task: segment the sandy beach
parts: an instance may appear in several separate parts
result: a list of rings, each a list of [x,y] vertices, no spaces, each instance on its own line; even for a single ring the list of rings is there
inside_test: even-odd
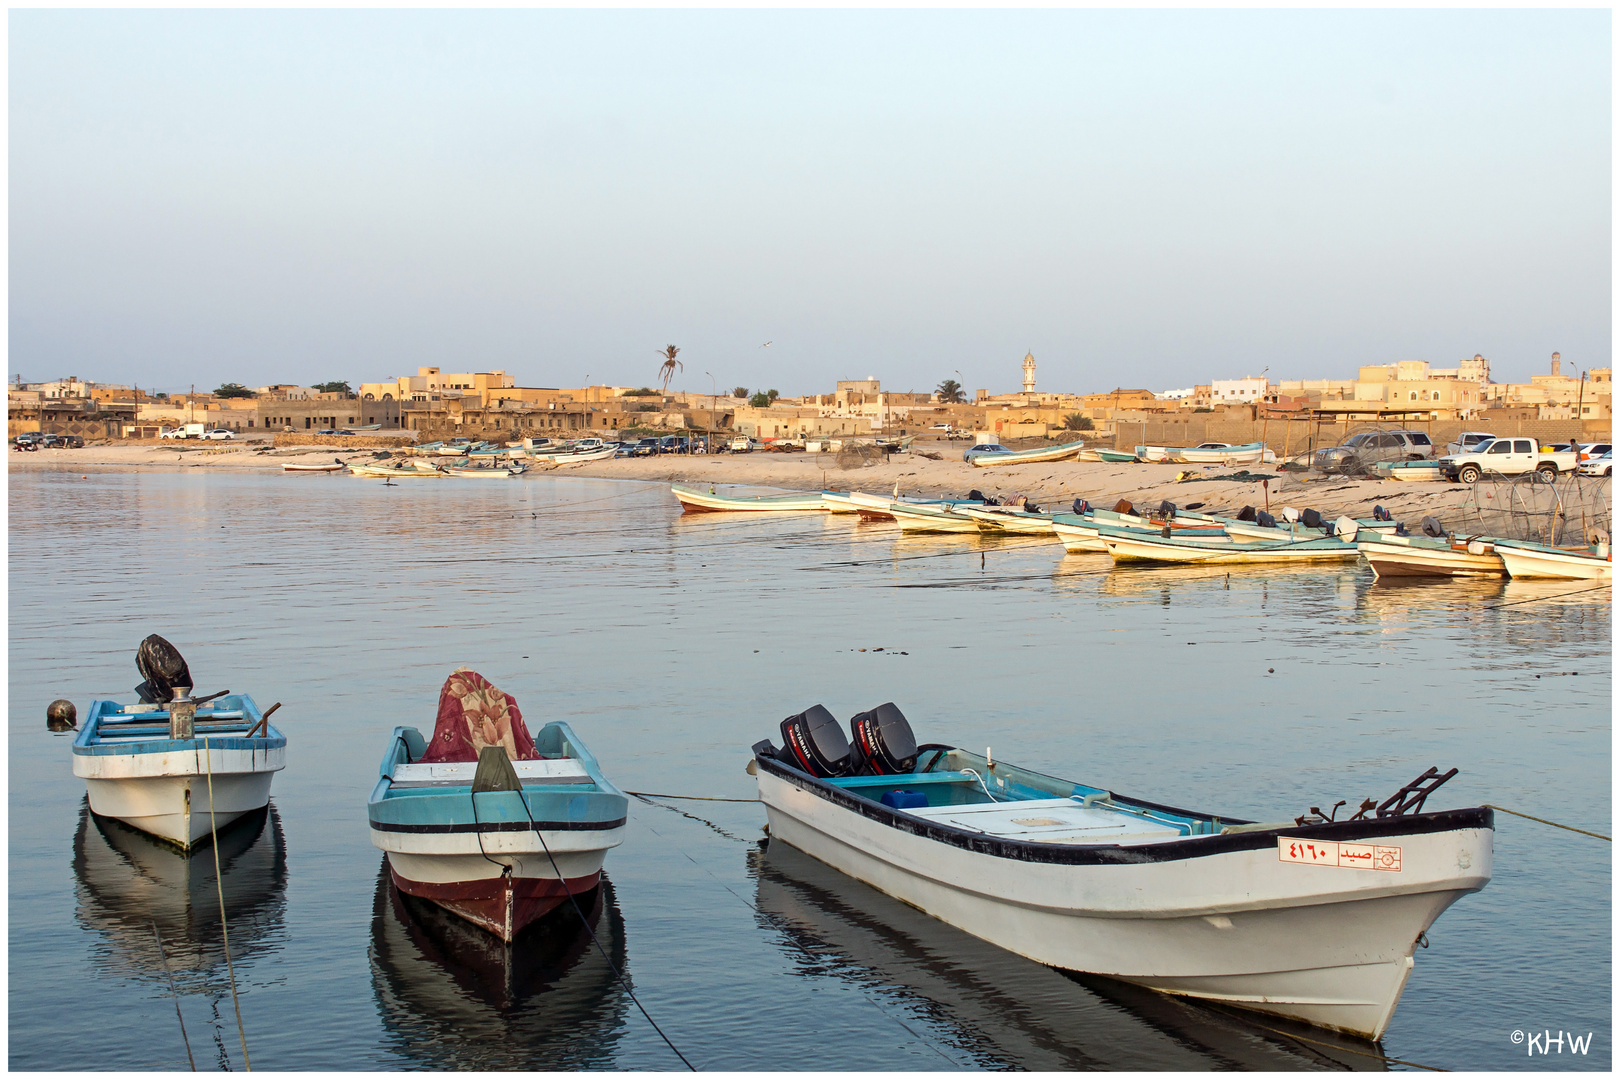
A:
[[[562,466],[536,466],[532,472],[665,483],[707,483],[776,490],[856,490],[930,497],[965,495],[974,488],[988,495],[1022,495],[1050,510],[1065,508],[1077,497],[1109,508],[1121,498],[1146,508],[1166,499],[1184,508],[1237,509],[1245,505],[1311,507],[1326,515],[1367,516],[1375,504],[1388,508],[1398,520],[1415,523],[1424,515],[1441,516],[1463,505],[1471,489],[1457,484],[1310,477],[1278,472],[1266,489],[1258,482],[1195,478],[1228,476],[1240,469],[1168,464],[1116,464],[1064,462],[976,468],[960,460],[964,443],[940,441],[865,467],[840,468],[834,455],[758,452],[753,453],[616,459]],[[10,453],[11,468],[130,467],[279,470],[282,463],[371,460],[372,450],[345,452],[326,447],[260,449],[252,443],[173,446],[98,444],[82,448]],[[1195,479],[1176,480],[1189,472]]]

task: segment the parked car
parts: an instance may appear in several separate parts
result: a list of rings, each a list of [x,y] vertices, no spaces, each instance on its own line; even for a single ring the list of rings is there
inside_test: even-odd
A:
[[[17,436],[12,440],[15,448],[20,451],[37,451],[43,438],[42,434],[35,432],[27,432]]]
[[[692,439],[687,436],[676,436],[670,435],[661,437],[658,441],[658,453],[667,453],[685,454],[694,452]]]
[[[985,454],[1010,453],[1010,449],[998,443],[987,443],[983,444],[977,444],[964,451],[963,460],[970,461],[975,457]]]
[[[205,432],[202,438],[216,441],[229,440],[234,438],[234,433],[226,429],[213,429]]]
[[[1382,462],[1425,459],[1433,456],[1433,445],[1428,435],[1422,432],[1396,430],[1386,431],[1362,432],[1352,436],[1341,445],[1316,451],[1312,459],[1313,467],[1326,472],[1359,473],[1370,471],[1373,465]]]
[[[84,444],[83,437],[78,435],[63,435],[61,437],[63,446],[69,448],[83,448]]]
[[[1481,432],[1462,432],[1456,439],[1446,445],[1445,452],[1449,454],[1458,454],[1471,452],[1481,445],[1497,437],[1493,433]]]
[[[1610,454],[1612,447],[1610,443],[1578,443],[1577,461],[1584,462]]]
[[[355,434],[353,431],[346,429],[334,429],[324,429],[318,430],[315,434],[320,435],[343,436],[351,436]],[[214,433],[209,433],[209,437],[215,437]],[[458,442],[464,443],[468,441],[464,439]]]
[[[1439,461],[1440,471],[1446,479],[1472,484],[1485,474],[1516,476],[1535,472],[1548,481],[1555,480],[1559,473],[1572,471],[1578,467],[1575,450],[1556,451],[1539,448],[1534,438],[1496,438],[1470,454],[1444,456]]]
[[[1580,472],[1584,475],[1596,477],[1612,477],[1612,451],[1606,451],[1600,455],[1584,462],[1579,466]]]
[[[62,436],[54,433],[48,433],[43,435],[40,444],[41,448],[45,449],[56,448],[61,448],[66,445]]]
[[[757,442],[747,436],[736,436],[730,442],[728,449],[734,453],[746,453],[758,449],[763,449],[763,444]]]

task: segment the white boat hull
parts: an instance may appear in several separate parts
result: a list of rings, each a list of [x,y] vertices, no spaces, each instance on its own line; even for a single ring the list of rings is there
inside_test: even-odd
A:
[[[1403,850],[1401,873],[1282,862],[1276,847],[1220,852],[1202,858],[1086,866],[1008,860],[928,839],[838,807],[813,793],[761,770],[758,780],[773,842],[784,842],[956,927],[1042,964],[1117,978],[1158,990],[1261,1010],[1375,1039],[1383,1035],[1411,972],[1416,939],[1458,898],[1487,884],[1491,875],[1492,837],[1488,828],[1404,835],[1379,840]]]
[[[240,817],[267,805],[274,773],[285,767],[285,748],[262,750],[211,750],[212,796],[211,802],[207,766],[202,750],[181,750],[147,754],[74,756],[74,773],[85,780],[90,809],[187,849]]]
[[[1491,548],[1479,553],[1453,549],[1438,549],[1395,542],[1359,540],[1356,546],[1369,563],[1376,578],[1401,577],[1502,577],[1507,573],[1501,556]]]
[[[1580,580],[1612,580],[1612,561],[1592,554],[1577,552],[1554,552],[1538,549],[1498,546],[1494,550],[1500,558],[1509,576],[1513,578],[1550,578]]]
[[[1123,531],[1114,531],[1100,536],[1106,548],[1116,562],[1198,563],[1296,563],[1353,561],[1357,555],[1356,548],[1348,545],[1307,547],[1302,544],[1278,543],[1257,544],[1252,546],[1229,543],[1225,551],[1221,543],[1188,541],[1180,544],[1170,541],[1158,541],[1150,537],[1136,538]]]
[[[903,532],[914,533],[969,533],[976,534],[980,532],[978,522],[972,518],[950,512],[931,513],[907,510],[900,504],[891,503],[887,511],[901,527]]]

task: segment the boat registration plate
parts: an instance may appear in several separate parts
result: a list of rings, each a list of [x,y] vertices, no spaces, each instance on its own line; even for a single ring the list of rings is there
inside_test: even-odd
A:
[[[1307,841],[1282,837],[1279,841],[1279,859],[1286,862],[1400,872],[1402,849],[1396,846],[1314,841]]]

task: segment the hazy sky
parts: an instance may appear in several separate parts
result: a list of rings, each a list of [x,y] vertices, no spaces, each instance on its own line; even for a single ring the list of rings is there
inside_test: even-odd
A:
[[[745,385],[798,395],[874,374],[891,390],[930,389],[946,377],[1001,393],[1016,390],[1024,351],[1034,350],[1042,390],[1162,389],[1246,375],[1353,378],[1357,365],[1419,358],[1444,367],[1480,351],[1500,382],[1544,371],[1552,350],[1580,369],[1611,364],[1611,22],[1608,11],[469,12],[10,12],[10,18],[10,373],[33,381],[67,374],[158,387],[380,379],[433,363],[454,371],[506,368],[521,385],[651,384],[666,342],[683,348],[675,388]]]

